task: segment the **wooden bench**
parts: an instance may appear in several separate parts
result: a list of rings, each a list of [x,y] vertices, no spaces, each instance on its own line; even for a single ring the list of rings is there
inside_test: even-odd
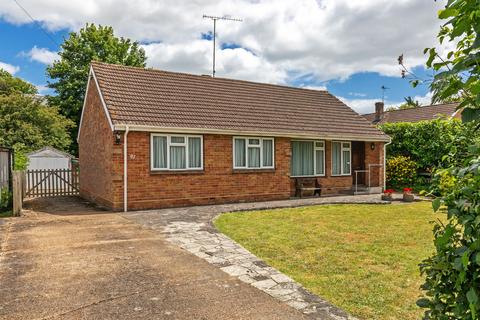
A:
[[[313,191],[313,196],[318,195],[320,198],[321,192],[321,186],[316,178],[295,178],[295,188],[296,186],[295,196],[301,198],[303,197],[303,192],[306,191]]]

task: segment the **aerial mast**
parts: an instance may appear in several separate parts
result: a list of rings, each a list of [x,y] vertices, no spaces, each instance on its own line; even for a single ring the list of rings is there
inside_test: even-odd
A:
[[[206,15],[204,13],[203,18],[205,19],[209,19],[213,20],[213,59],[212,72],[212,76],[215,77],[215,61],[216,41],[216,24],[217,20],[226,20],[231,21],[242,22],[242,19],[232,18],[229,16],[221,16],[223,17]]]

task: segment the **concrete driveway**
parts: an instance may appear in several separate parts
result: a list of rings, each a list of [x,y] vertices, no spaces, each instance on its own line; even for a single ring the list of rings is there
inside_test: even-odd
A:
[[[223,272],[218,268],[166,241],[163,235],[143,227],[114,213],[103,212],[73,198],[57,199],[53,202],[39,201],[31,203],[26,217],[5,219],[0,224],[0,319],[304,319],[304,315],[283,303]]]

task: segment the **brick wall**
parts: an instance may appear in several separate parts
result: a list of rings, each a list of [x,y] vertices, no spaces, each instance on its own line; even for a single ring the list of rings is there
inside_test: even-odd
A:
[[[87,98],[80,132],[79,143],[79,169],[80,195],[85,198],[109,208],[113,207],[112,182],[112,165],[114,164],[112,160],[113,142],[113,135],[104,111],[96,85],[92,79],[89,85]]]
[[[275,170],[234,170],[232,164],[232,136],[220,135],[204,135],[204,170],[187,172],[151,172],[150,167],[150,134],[146,132],[129,132],[128,137],[128,209],[140,209],[221,203],[244,201],[254,201],[284,199],[290,198],[295,193],[294,179],[290,179],[290,167],[291,147],[289,138],[275,138]],[[323,188],[322,194],[337,194],[346,190],[351,190],[353,183],[353,176],[331,176],[331,141],[326,141],[326,176],[318,178]],[[113,182],[113,208],[120,211],[123,207],[123,139],[122,144],[113,146],[113,164],[112,169],[116,178]],[[383,159],[383,143],[376,143],[376,150],[371,150],[370,143],[365,143],[365,150],[366,163],[380,163]],[[378,182],[384,177],[376,176]]]

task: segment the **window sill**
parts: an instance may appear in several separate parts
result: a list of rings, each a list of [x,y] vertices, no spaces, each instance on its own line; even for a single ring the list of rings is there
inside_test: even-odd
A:
[[[150,173],[150,175],[196,175],[194,174],[199,175],[204,174],[204,170],[175,170],[171,171],[165,170],[166,171],[160,170],[151,170]]]
[[[292,175],[289,177],[293,179],[298,178],[323,178],[327,176],[325,175],[312,175],[296,176],[292,176]]]
[[[275,169],[273,168],[267,169],[261,169],[248,168],[244,169],[233,169],[233,174],[240,173],[274,173],[275,171]]]
[[[352,177],[352,174],[347,174],[333,175],[332,173],[331,177]]]

